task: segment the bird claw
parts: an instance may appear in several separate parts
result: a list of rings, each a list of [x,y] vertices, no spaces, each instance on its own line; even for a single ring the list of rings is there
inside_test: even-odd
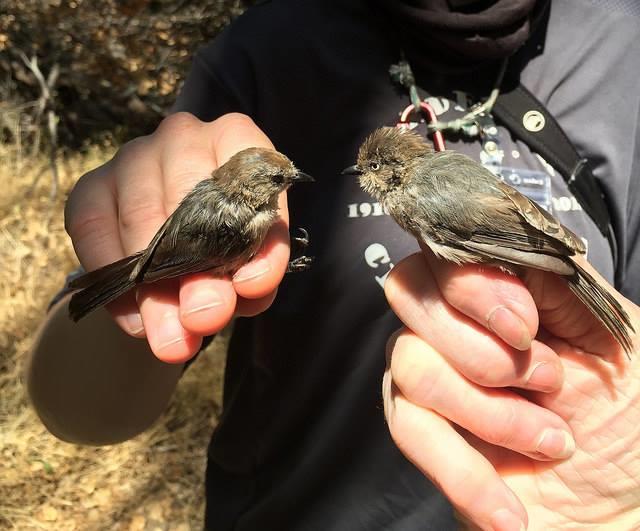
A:
[[[292,244],[295,247],[296,251],[302,251],[307,248],[310,242],[309,234],[307,230],[301,227],[296,228],[303,235],[301,236],[291,238]]]
[[[313,258],[305,256],[299,256],[289,262],[287,268],[286,273],[302,272],[308,270],[311,266],[313,262]]]
[[[286,272],[288,273],[305,271],[310,268],[313,261],[313,257],[308,257],[301,254],[306,250],[310,242],[309,234],[307,230],[299,226],[297,229],[301,235],[296,237],[291,237],[292,255],[298,255],[289,262]]]

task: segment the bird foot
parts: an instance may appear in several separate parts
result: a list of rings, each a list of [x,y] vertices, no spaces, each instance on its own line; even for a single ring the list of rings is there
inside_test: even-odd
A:
[[[302,272],[308,270],[311,266],[313,262],[313,258],[305,256],[299,256],[289,262],[287,268],[286,273]]]
[[[289,262],[286,273],[305,271],[310,268],[313,261],[313,257],[308,257],[302,254],[307,248],[310,242],[309,234],[307,230],[299,226],[298,230],[301,235],[296,237],[291,236],[292,255],[297,256]]]

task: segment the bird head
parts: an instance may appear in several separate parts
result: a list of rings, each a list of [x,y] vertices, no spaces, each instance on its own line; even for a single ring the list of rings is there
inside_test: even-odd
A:
[[[256,209],[266,205],[274,206],[277,202],[278,194],[297,182],[312,182],[313,178],[297,169],[291,161],[284,155],[272,149],[254,147],[238,152],[224,165],[224,175],[220,178],[225,181],[224,185],[230,194],[238,196],[248,205]]]
[[[378,200],[382,202],[388,193],[402,185],[408,177],[408,171],[412,164],[434,150],[423,137],[416,133],[392,127],[385,127],[376,130],[368,136],[360,147],[357,159],[357,164],[344,170],[342,175],[357,175],[362,188]]]

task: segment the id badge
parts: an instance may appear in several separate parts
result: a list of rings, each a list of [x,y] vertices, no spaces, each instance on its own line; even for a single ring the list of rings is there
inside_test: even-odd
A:
[[[552,214],[552,205],[551,178],[546,172],[526,169],[499,166],[491,168],[499,179],[514,188],[527,197]]]

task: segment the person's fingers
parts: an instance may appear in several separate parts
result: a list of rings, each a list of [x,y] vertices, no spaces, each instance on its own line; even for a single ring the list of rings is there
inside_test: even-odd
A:
[[[247,308],[237,314],[254,311],[259,307],[266,309],[263,305],[266,300],[272,301],[277,287],[285,272],[289,254],[288,219],[286,194],[282,193],[279,199],[280,219],[270,229],[259,253],[248,263],[237,271],[233,279],[233,287],[239,296],[245,299],[260,299],[251,309]],[[274,148],[271,142],[248,116],[233,113],[224,116],[211,123],[200,123],[201,130],[199,134],[212,156],[212,162],[216,167],[224,163],[237,152],[250,147]],[[216,284],[221,291],[216,298],[213,294],[211,280],[200,287],[198,276],[182,286],[180,297],[181,312],[183,316],[193,308],[207,306],[202,292],[213,295],[208,304],[216,305],[222,300],[224,306],[192,318],[183,318],[182,323],[192,332],[200,332],[213,333],[227,324],[220,320],[222,315],[229,321],[234,312],[236,299],[229,296],[231,281],[227,279]],[[167,151],[165,157],[165,177],[181,171],[183,187],[188,189],[202,179],[197,179],[197,169],[192,163],[188,169],[175,165],[184,155],[179,148],[175,153]],[[186,129],[193,127],[188,116],[178,115],[176,120],[181,128]],[[184,189],[174,198],[168,198],[169,204],[181,199]],[[212,322],[206,324],[206,320],[212,311],[216,314]],[[164,129],[159,134],[174,134]],[[228,306],[232,301],[234,306]],[[185,290],[187,284],[190,288]]]
[[[475,265],[458,266],[450,262],[439,259],[425,246],[421,245],[430,268],[433,273],[442,294],[449,304],[478,323],[492,331],[508,344],[518,350],[527,350],[538,330],[538,312],[533,298],[521,280],[515,276],[504,273],[497,268]]]
[[[197,183],[211,176],[212,171],[227,162],[229,158],[238,152],[250,147],[261,147],[273,149],[273,145],[266,136],[248,116],[236,113],[227,114],[211,122],[203,122],[188,113],[177,113],[166,118],[152,136],[153,140],[163,148],[160,152],[160,162],[164,184],[164,205],[167,212],[173,212],[184,196],[194,188]]]
[[[90,271],[123,257],[123,251],[120,240],[117,219],[117,207],[113,182],[108,177],[109,163],[96,169],[84,175],[79,179],[66,202],[64,214],[65,228],[72,240],[73,246],[80,262],[86,271]]]
[[[230,114],[207,124],[186,113],[179,113],[164,120],[153,135],[130,142],[121,149],[111,162],[84,178],[72,195],[67,208],[67,225],[83,264],[89,271],[145,248],[182,198],[201,180],[210,176],[214,169],[228,160],[234,153],[251,146],[274,147],[251,119],[243,115]],[[166,297],[166,288],[156,290],[155,286],[146,286],[138,295],[136,304],[134,294],[126,295],[109,306],[123,328],[133,335],[144,335],[144,330],[162,321],[165,330],[178,330],[181,326],[183,339],[202,332],[211,333],[222,327],[235,311],[235,296],[228,296],[232,286],[231,279],[219,279],[215,284],[206,276],[193,276],[182,284],[183,293],[172,298]],[[239,295],[246,299],[258,299],[246,312],[252,312],[272,299],[286,269],[289,254],[288,221],[285,193],[280,199],[280,220],[271,230],[260,253],[238,273],[234,281]],[[183,305],[183,310],[167,311],[172,302]],[[148,315],[138,316],[137,305],[143,309]],[[159,343],[156,334],[152,333],[152,340],[157,348]],[[194,341],[184,340],[185,345],[192,345]]]
[[[107,305],[106,308],[113,318],[123,331],[134,337],[142,338],[146,335],[143,322],[141,317],[136,298],[136,290],[132,290]]]
[[[181,324],[178,295],[179,279],[171,279],[157,282],[152,285],[141,285],[138,290],[138,302],[148,342],[153,352],[160,360],[170,363],[182,363],[194,356],[200,348],[202,341],[202,336],[186,330]]]
[[[228,115],[210,123],[201,122],[189,114],[179,113],[164,120],[149,141],[163,147],[158,149],[162,188],[162,197],[154,196],[155,191],[149,183],[146,190],[140,187],[138,191],[147,195],[146,202],[127,192],[127,173],[132,174],[144,172],[141,163],[131,159],[123,160],[121,169],[124,208],[131,212],[129,227],[135,224],[133,220],[143,212],[146,222],[139,224],[136,231],[128,231],[130,239],[127,244],[132,247],[141,245],[146,246],[168,214],[172,213],[185,195],[201,180],[210,176],[213,170],[236,152],[251,146],[271,147],[270,142],[250,119],[241,115]],[[179,306],[178,311],[167,312],[169,301],[165,298],[162,304],[157,304],[153,287],[140,292],[138,299],[145,324],[163,321],[166,329],[177,330],[183,326],[182,336],[212,334],[226,326],[235,309],[236,297],[229,278],[212,278],[208,274],[190,276],[181,282],[179,296],[173,299]],[[281,278],[273,279],[267,275],[266,286],[261,288],[265,294],[274,290]],[[178,318],[170,327],[165,321]],[[259,284],[261,275],[254,275]]]
[[[477,384],[492,387],[516,386],[527,389],[549,392],[558,389],[562,383],[562,366],[556,354],[542,342],[534,341],[525,353],[511,347],[489,330],[454,308],[444,299],[422,253],[417,253],[403,260],[394,267],[385,283],[385,293],[392,308],[405,325],[426,341],[466,377]],[[463,277],[458,282],[458,289],[465,290],[469,288],[462,281],[468,278],[472,289],[491,290],[493,278],[489,277],[479,286],[476,277]],[[466,296],[495,305],[497,300],[470,290]]]
[[[389,423],[392,437],[403,453],[424,475],[430,478],[457,509],[476,525],[486,531],[520,531],[526,529],[528,518],[525,508],[485,458],[465,441],[447,421],[432,411],[420,408],[398,395],[394,401],[394,420]]]
[[[253,259],[238,270],[233,277],[234,287],[239,296],[248,299],[261,299],[266,297],[277,288],[285,273],[289,257],[288,212],[287,206],[286,192],[279,196],[279,219],[271,228],[260,251]],[[221,118],[223,125],[213,137],[218,162],[223,163],[241,148],[255,146],[273,148],[271,142],[249,117],[239,114],[229,114]]]
[[[109,174],[113,163],[108,163],[80,178],[70,195],[65,207],[65,226],[81,264],[86,271],[91,271],[122,258],[124,253],[119,234],[118,218],[114,183]],[[108,305],[107,309],[121,328],[127,333],[136,337],[144,337],[144,330],[135,299],[134,294],[127,294]]]
[[[123,247],[126,253],[130,254],[146,247],[162,224],[188,192],[192,190],[198,182],[210,177],[213,170],[225,162],[235,153],[251,146],[272,147],[268,139],[249,118],[238,114],[226,115],[212,122],[202,122],[188,113],[177,113],[164,119],[152,135],[134,140],[126,145],[114,159],[113,171],[116,176],[119,223]]]
[[[125,256],[145,249],[158,229],[166,219],[167,215],[163,204],[164,192],[162,180],[162,173],[155,148],[150,137],[140,137],[126,144],[114,158],[110,167],[116,187],[116,198],[118,207],[117,216],[119,227],[119,235]]]
[[[591,353],[613,358],[623,355],[623,349],[590,310],[573,294],[568,285],[567,279],[551,273],[533,270],[525,270],[523,278],[539,310],[541,324],[545,330],[557,337],[565,340],[571,344]],[[638,319],[636,307],[632,304],[614,288],[581,256],[577,256],[573,259],[605,289],[617,300],[634,321]]]
[[[164,181],[164,172],[161,166],[160,154],[163,150],[158,141],[156,132],[153,136],[139,138],[129,143],[122,148],[114,159],[110,169],[113,173],[115,182],[118,208],[117,217],[123,256],[132,254],[146,248],[158,230],[167,218],[168,213],[165,200],[166,192]],[[164,289],[150,285],[137,293],[137,306],[131,305],[126,318],[129,322],[138,321],[143,324],[151,347],[157,354],[159,342],[163,342],[163,338],[158,338],[159,331],[148,328],[162,323],[163,331],[172,332],[182,329],[180,334],[185,337],[190,335],[182,328],[178,315],[178,309],[168,310],[172,300],[178,301],[177,297],[168,298]],[[203,175],[212,170],[211,156],[207,157],[206,150],[202,147],[195,163],[201,166]],[[190,340],[164,350],[170,360],[176,351],[178,359],[186,355],[179,350],[194,340]],[[188,143],[190,139],[177,136],[176,143]],[[192,141],[198,143],[192,139],[198,135],[191,135]],[[176,181],[182,177],[177,175]],[[157,304],[155,300],[163,300]],[[130,295],[127,299],[133,301]],[[136,315],[137,311],[143,315]]]
[[[206,272],[181,277],[180,282],[179,298],[180,306],[180,322],[185,329],[194,334],[203,336],[215,334],[225,327],[231,319],[236,305],[237,296],[228,277],[216,277]]]
[[[401,451],[420,471],[434,482],[460,512],[482,529],[494,531],[518,531],[526,528],[528,521],[527,513],[522,504],[497,473],[491,464],[464,439],[451,425],[448,421],[433,411],[414,405],[399,392],[391,379],[385,375],[383,390],[386,417],[392,438]]]
[[[235,113],[229,113],[219,118],[213,122],[206,123],[204,127],[210,131],[207,134],[216,155],[216,160],[218,166],[223,164],[232,156],[237,152],[250,147],[274,148],[272,143],[251,118],[243,114]]]
[[[211,122],[202,122],[194,116],[188,113],[176,113],[165,118],[151,137],[157,147],[159,164],[162,171],[161,176],[163,187],[163,205],[166,212],[170,214],[176,209],[180,202],[199,182],[211,177],[212,172],[220,165],[214,145],[211,140],[211,136],[215,133],[217,121]]]
[[[238,298],[235,315],[239,317],[253,317],[267,310],[273,302],[277,294],[277,289],[272,291],[264,297],[251,299]]]
[[[246,299],[259,299],[265,297],[275,290],[282,280],[286,270],[290,254],[289,236],[288,227],[283,220],[278,220],[270,228],[261,249],[253,259],[238,270],[233,277],[233,285],[238,295]]]
[[[215,168],[219,165],[215,147],[211,139],[220,123],[203,123],[189,113],[177,113],[166,118],[150,138],[158,153],[159,177],[162,193],[160,197],[153,197],[153,204],[156,211],[147,213],[147,221],[134,237],[146,247],[160,226],[198,182],[210,177]],[[186,276],[174,284],[180,292],[174,297],[159,302],[152,286],[139,292],[138,300],[145,324],[164,322],[167,330],[172,330],[176,338],[210,335],[225,327],[233,314],[236,298],[229,277],[215,278],[206,273]],[[192,342],[179,340],[168,349],[159,352],[150,341],[152,349],[160,357],[183,356],[190,353]],[[135,161],[131,161],[122,171],[136,172]],[[178,306],[168,311],[168,307],[173,302]],[[123,178],[123,194],[126,189],[126,178]]]
[[[405,398],[414,405],[432,410],[489,443],[512,450],[539,460],[568,458],[576,448],[569,426],[561,417],[509,390],[482,387],[470,382],[444,360],[431,346],[408,331],[396,336],[391,348],[390,368],[393,381]]]

